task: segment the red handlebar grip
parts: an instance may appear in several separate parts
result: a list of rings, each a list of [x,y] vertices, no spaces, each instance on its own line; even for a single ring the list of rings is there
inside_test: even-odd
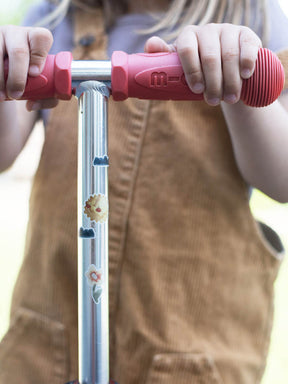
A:
[[[255,107],[263,107],[272,104],[280,95],[284,86],[285,78],[284,69],[278,57],[271,51],[265,48],[261,48],[258,52],[258,56],[255,65],[255,69],[253,75],[248,79],[243,81],[241,93],[241,100],[247,105]]]
[[[112,56],[112,73],[111,77],[112,91],[113,98],[117,101],[124,100],[129,97],[134,97],[142,99],[175,100],[202,100],[204,95],[197,95],[192,93],[186,82],[184,72],[177,53],[173,53],[165,52],[149,54],[144,53],[127,55],[125,52],[115,51]]]
[[[123,52],[117,51],[112,54],[112,93],[114,100],[123,100],[129,97],[136,97],[141,99],[178,100],[203,100],[203,94],[195,94],[191,91],[186,82],[184,73],[177,53],[136,54],[128,55]],[[251,78],[247,80],[243,80],[241,98],[245,104],[258,107],[266,106],[270,104],[278,98],[283,88],[284,82],[284,70],[280,61],[277,56],[267,49],[260,49],[257,58],[255,70]]]
[[[35,77],[28,76],[24,92],[21,98],[23,100],[37,100],[51,98],[56,98],[65,100],[69,100],[72,96],[71,66],[72,58],[72,54],[69,52],[61,52],[55,55],[48,55],[46,61],[43,71],[39,76]],[[8,64],[4,74],[7,79],[8,71]]]

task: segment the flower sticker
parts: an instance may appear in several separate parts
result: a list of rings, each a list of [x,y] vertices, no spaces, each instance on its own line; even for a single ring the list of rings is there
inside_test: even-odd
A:
[[[95,304],[99,304],[102,294],[102,271],[97,269],[95,265],[91,264],[85,274],[88,284],[91,288],[91,294],[92,298],[95,303]]]
[[[87,279],[88,284],[92,287],[95,285],[101,285],[102,283],[102,274],[101,270],[97,270],[96,266],[92,264],[93,265],[90,265],[85,275]]]
[[[95,303],[95,304],[99,304],[100,302],[100,301],[102,294],[102,287],[101,287],[94,285],[92,289],[92,297]]]

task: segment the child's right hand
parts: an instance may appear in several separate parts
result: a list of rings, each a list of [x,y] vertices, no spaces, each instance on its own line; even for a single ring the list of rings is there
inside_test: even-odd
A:
[[[7,26],[0,26],[0,101],[5,100],[7,96],[12,99],[19,99],[23,94],[28,76],[38,76],[42,71],[49,51],[53,42],[53,38],[51,32],[44,28],[38,28],[14,26],[9,25]],[[27,110],[45,108],[52,108],[57,104],[57,100],[53,99],[48,99],[37,102],[27,101]],[[7,57],[9,58],[9,70],[6,85],[4,77],[4,62]]]

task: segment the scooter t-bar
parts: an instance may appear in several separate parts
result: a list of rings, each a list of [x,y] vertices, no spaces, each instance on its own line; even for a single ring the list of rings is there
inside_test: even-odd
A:
[[[108,287],[108,169],[109,161],[107,147],[107,109],[108,99],[111,94],[114,100],[119,101],[131,97],[144,99],[175,100],[203,100],[203,94],[193,94],[185,81],[185,76],[178,55],[174,53],[136,54],[129,55],[123,52],[117,51],[113,53],[111,61],[73,61],[71,52],[61,52],[56,55],[49,55],[42,73],[37,77],[28,77],[26,87],[22,99],[37,100],[55,97],[59,99],[68,100],[74,95],[78,98],[79,115],[78,166],[78,297],[78,342],[79,378],[75,383],[86,384],[109,384],[109,310]],[[283,89],[284,81],[284,71],[280,61],[272,52],[266,49],[260,49],[252,77],[242,83],[241,99],[246,105],[260,107],[268,105],[277,99]],[[6,68],[6,79],[8,72]]]
[[[203,100],[203,94],[196,94],[191,91],[187,84],[183,70],[177,53],[133,54],[129,55],[120,51],[114,51],[111,61],[73,61],[71,52],[61,52],[56,55],[48,55],[45,67],[41,75],[35,78],[29,77],[22,99],[29,99],[34,100],[55,97],[62,99],[70,99],[75,90],[73,83],[93,80],[103,82],[111,82],[109,88],[114,100],[119,101],[131,97],[154,100]],[[248,79],[243,80],[241,95],[241,100],[247,105],[255,107],[264,107],[274,102],[279,96],[283,88],[284,80],[284,71],[281,63],[277,56],[267,49],[261,48],[259,50],[253,75]]]

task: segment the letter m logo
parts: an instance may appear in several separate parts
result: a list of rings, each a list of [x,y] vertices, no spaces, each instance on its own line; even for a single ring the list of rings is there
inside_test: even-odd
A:
[[[167,74],[164,72],[153,72],[151,75],[151,87],[163,87],[167,86]]]

